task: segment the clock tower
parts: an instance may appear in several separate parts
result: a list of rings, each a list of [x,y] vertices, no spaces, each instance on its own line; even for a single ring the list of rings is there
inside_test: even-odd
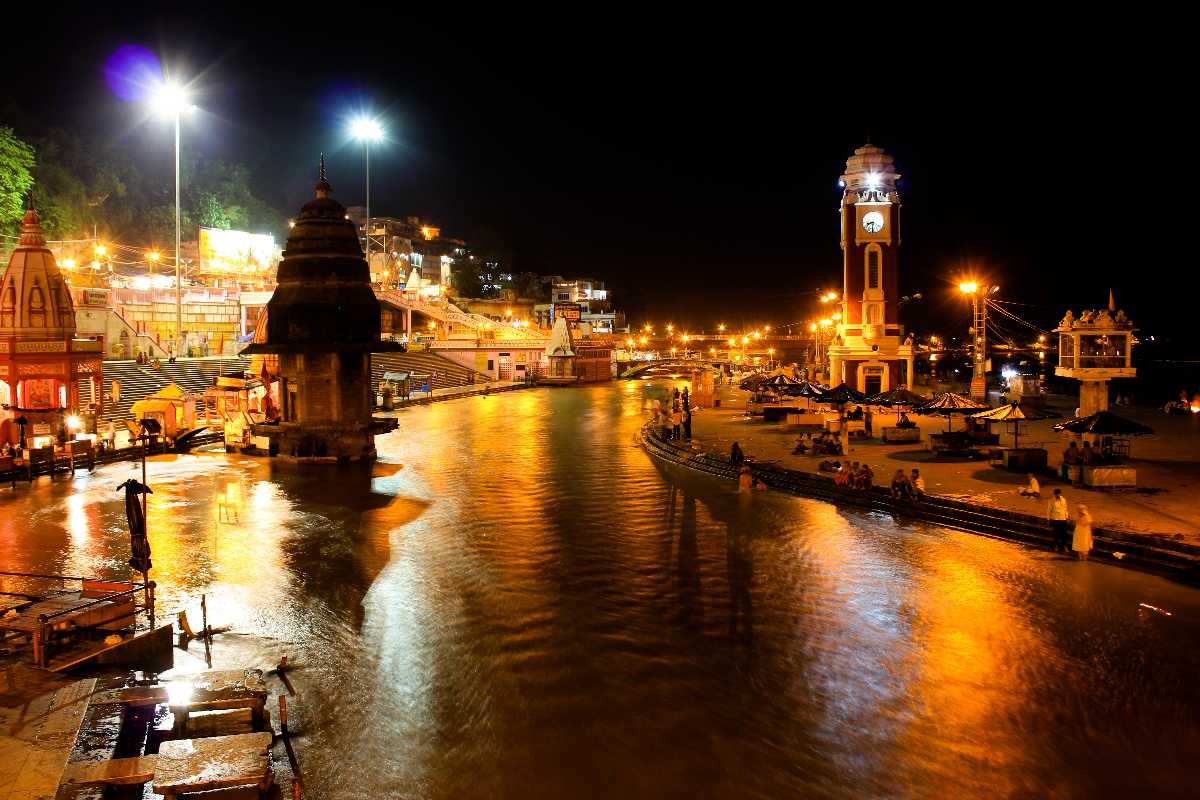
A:
[[[831,386],[844,382],[862,392],[873,395],[903,385],[911,390],[914,350],[899,321],[899,287],[898,258],[901,239],[901,203],[896,184],[900,176],[895,170],[893,159],[880,148],[868,143],[854,151],[839,182],[843,189],[840,211],[840,241],[843,258],[843,284],[841,306],[834,342],[829,347]]]

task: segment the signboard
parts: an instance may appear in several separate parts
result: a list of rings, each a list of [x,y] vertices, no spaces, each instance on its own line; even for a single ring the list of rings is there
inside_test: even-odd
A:
[[[85,288],[82,292],[83,305],[88,306],[97,306],[104,307],[108,305],[108,291],[104,290],[90,289]]]
[[[577,303],[554,303],[551,308],[551,317],[553,322],[560,316],[565,318],[569,321],[578,322],[581,318],[581,306]]]
[[[202,272],[244,276],[250,278],[266,276],[276,256],[276,249],[273,235],[253,234],[242,231],[207,228],[199,228],[199,267]]]
[[[32,435],[36,436],[45,435],[51,435],[51,426],[47,423],[34,423],[32,426]]]

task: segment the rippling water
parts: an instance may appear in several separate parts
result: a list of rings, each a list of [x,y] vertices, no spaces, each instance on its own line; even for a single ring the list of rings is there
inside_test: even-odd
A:
[[[283,652],[298,665],[295,731],[308,797],[881,797],[1189,795],[1199,757],[1200,593],[1156,578],[1095,564],[1080,564],[1002,542],[767,492],[738,496],[727,483],[658,469],[633,442],[652,383],[621,383],[598,387],[528,391],[442,403],[400,411],[400,429],[378,440],[381,462],[368,469],[295,471],[261,459],[210,453],[155,460],[150,467],[150,519],[161,610],[191,604],[206,591],[211,624],[234,626],[214,647],[217,665],[269,665]],[[114,464],[90,476],[1,490],[0,552],[7,568],[125,577],[128,546],[118,485],[134,467]]]

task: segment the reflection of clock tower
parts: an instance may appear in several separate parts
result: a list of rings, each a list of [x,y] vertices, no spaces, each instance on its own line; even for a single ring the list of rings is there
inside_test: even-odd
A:
[[[913,346],[905,340],[898,314],[899,287],[898,260],[901,230],[900,199],[896,186],[898,178],[892,158],[880,148],[867,144],[856,150],[848,160],[840,183],[844,188],[840,216],[840,234],[844,273],[841,310],[836,339],[829,349],[831,386],[843,382],[870,395],[901,386],[912,387]]]

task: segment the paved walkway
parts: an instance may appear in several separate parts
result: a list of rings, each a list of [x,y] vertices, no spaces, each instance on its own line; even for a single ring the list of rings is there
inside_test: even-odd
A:
[[[96,679],[76,680],[21,665],[6,662],[0,666],[5,678],[0,689],[0,800],[52,800],[56,794],[61,773],[76,739],[89,696],[95,687]]]
[[[1167,416],[1156,410],[1132,408],[1119,410],[1120,414],[1154,427],[1156,434],[1133,439],[1131,464],[1138,469],[1138,490],[1105,491],[1072,486],[1049,476],[1040,476],[1042,501],[1023,498],[1016,491],[1026,484],[1026,476],[992,467],[986,462],[934,458],[924,443],[929,433],[946,431],[946,418],[909,415],[921,427],[923,443],[886,445],[879,440],[852,440],[847,460],[869,463],[878,485],[887,485],[896,469],[920,469],[930,493],[992,507],[1032,514],[1044,514],[1047,497],[1054,488],[1062,488],[1073,509],[1077,503],[1087,503],[1098,527],[1130,533],[1160,535],[1200,546],[1200,444],[1200,416]],[[786,424],[766,423],[760,417],[746,418],[745,405],[749,393],[723,385],[718,391],[722,407],[697,411],[693,424],[693,447],[725,455],[736,440],[747,454],[760,462],[774,462],[791,469],[818,472],[819,463],[829,457],[791,455],[800,433]],[[1020,444],[1048,448],[1051,468],[1057,470],[1069,436],[1052,431],[1052,426],[1061,419],[1022,423]],[[1071,399],[1063,398],[1051,409],[1069,417]],[[1011,426],[1005,424],[1000,443],[1011,444]],[[874,424],[876,432],[888,422],[888,415],[877,415]],[[953,419],[954,429],[961,429],[962,421]]]

